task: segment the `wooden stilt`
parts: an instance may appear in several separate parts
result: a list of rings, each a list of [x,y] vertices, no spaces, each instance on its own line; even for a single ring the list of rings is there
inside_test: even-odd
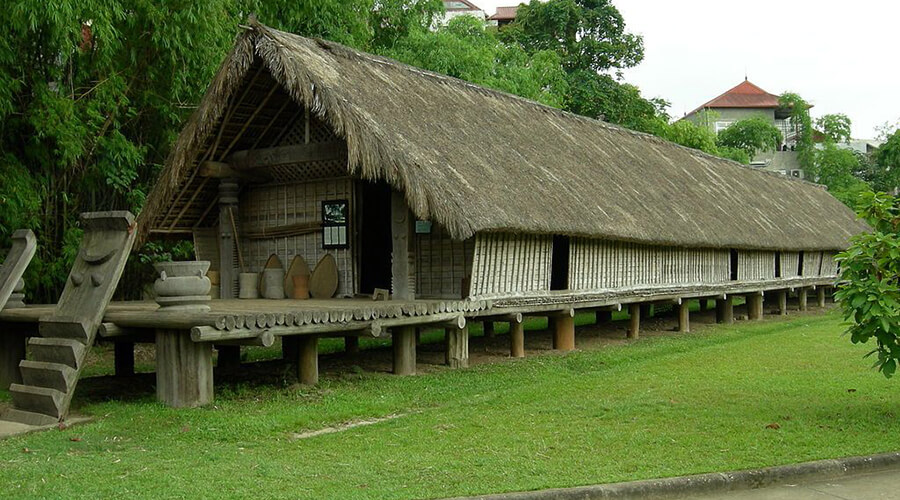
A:
[[[114,342],[114,363],[115,375],[118,377],[134,375],[135,369],[134,342]]]
[[[524,335],[524,323],[521,321],[510,321],[510,356],[516,358],[525,358]]]
[[[630,317],[629,328],[627,333],[627,337],[633,339],[639,338],[641,314],[642,310],[641,305],[637,303],[628,304]]]
[[[689,306],[691,301],[684,299],[682,303],[678,305],[678,332],[690,332],[690,323],[689,314],[690,310]]]
[[[761,293],[755,293],[746,296],[748,312],[748,320],[761,320],[763,316],[763,298]]]
[[[802,288],[798,292],[799,311],[808,311],[808,292],[806,288]]]
[[[217,359],[217,368],[227,370],[234,370],[239,368],[241,363],[240,352],[240,346],[236,345],[215,345],[218,354]]]
[[[486,338],[493,338],[495,335],[495,330],[494,326],[495,326],[493,321],[484,321],[483,324],[483,333]]]
[[[392,333],[393,359],[393,373],[399,375],[412,375],[416,373],[415,328],[410,326],[396,327]]]
[[[574,315],[565,314],[555,318],[554,341],[554,349],[565,351],[570,351],[575,349],[575,336]]]
[[[730,295],[723,299],[716,299],[716,311],[717,323],[732,324],[734,320],[733,307],[733,299]]]
[[[19,363],[26,358],[26,336],[21,333],[14,331],[2,331],[0,334],[0,389],[7,390],[12,383],[22,384],[22,379],[19,367]]]
[[[345,349],[345,353],[349,355],[357,355],[359,352],[359,338],[356,336],[345,336],[344,339]]]
[[[303,335],[298,337],[299,350],[297,361],[297,377],[299,382],[304,385],[314,385],[318,383],[319,374],[318,363],[318,336],[312,335]]]
[[[823,286],[816,286],[817,302],[817,306],[824,309],[826,300],[825,287]]]
[[[447,333],[448,343],[447,341],[448,365],[452,368],[467,368],[469,364],[469,337],[468,326],[461,328],[448,328]]]
[[[157,399],[171,407],[189,407],[205,405],[213,401],[212,343],[198,343],[192,342],[189,331],[158,329],[156,333],[156,365]]]
[[[779,290],[777,293],[778,306],[779,314],[783,316],[787,314],[787,290]]]

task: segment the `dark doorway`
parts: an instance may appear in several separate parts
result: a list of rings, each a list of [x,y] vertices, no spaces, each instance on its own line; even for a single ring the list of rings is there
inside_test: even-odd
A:
[[[569,261],[569,255],[570,241],[568,236],[555,235],[553,241],[551,263],[551,277],[550,290],[568,290]]]
[[[803,276],[804,268],[803,270],[804,260],[804,252],[800,250],[799,254],[798,263],[798,276]]]
[[[782,275],[781,258],[781,252],[776,252],[775,255],[775,277],[779,279]]]
[[[391,263],[392,240],[390,215],[391,209],[391,188],[384,182],[374,183],[361,181],[358,185],[359,200],[358,217],[360,226],[359,237],[356,247],[359,254],[360,276],[359,289],[360,293],[369,294],[376,288],[391,289]]]
[[[730,280],[735,281],[738,279],[738,251],[734,249],[730,249]]]

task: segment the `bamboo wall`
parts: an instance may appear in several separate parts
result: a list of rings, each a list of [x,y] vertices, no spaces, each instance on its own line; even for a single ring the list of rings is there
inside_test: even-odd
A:
[[[468,296],[468,279],[471,274],[475,242],[474,238],[461,241],[452,239],[446,231],[434,222],[430,233],[415,235],[416,291],[416,298],[437,298],[458,299]]]
[[[804,253],[804,263],[803,267],[804,271],[804,276],[820,276],[822,259],[822,252],[812,251]]]
[[[740,250],[738,253],[738,268],[737,277],[739,281],[775,280],[775,251]]]
[[[832,252],[823,252],[822,257],[821,276],[836,276],[839,272],[839,268],[838,264],[835,260],[836,253]]]
[[[785,278],[798,277],[799,275],[800,252],[782,252],[780,257],[781,271],[781,277]],[[806,270],[804,266],[804,275]]]
[[[320,228],[306,234],[271,238],[251,239],[243,236],[249,232],[257,232],[264,229],[305,222],[320,223],[322,219],[321,204],[323,200],[346,199],[350,205],[350,213],[353,214],[353,184],[349,178],[329,179],[299,183],[259,186],[251,189],[242,197],[239,211],[241,222],[241,240],[245,266],[249,272],[260,272],[271,254],[277,254],[286,269],[295,255],[301,255],[312,270],[325,253],[334,254],[339,272],[338,296],[354,294],[356,281],[356,268],[350,249],[322,249],[322,236]],[[350,235],[354,234],[351,226]]]
[[[582,238],[573,238],[570,247],[569,289],[576,290],[609,289],[645,285],[669,285],[695,283],[718,283],[728,281],[730,276],[730,254],[728,250],[695,249],[652,246],[631,243]]]
[[[552,236],[496,233],[481,233],[475,236],[470,295],[475,296],[490,294],[510,294],[549,290],[550,286],[552,247]]]

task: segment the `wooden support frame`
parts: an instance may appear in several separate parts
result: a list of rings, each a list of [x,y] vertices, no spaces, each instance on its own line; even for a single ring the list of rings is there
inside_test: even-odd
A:
[[[331,141],[333,142],[301,144],[241,151],[236,151],[228,157],[226,162],[234,169],[244,171],[288,164],[316,161],[338,160],[346,157],[347,153],[346,143],[342,141]]]
[[[690,301],[684,300],[679,304],[677,305],[678,309],[678,331],[681,332],[686,333],[690,332]]]
[[[189,332],[180,330],[160,329],[156,331],[156,364],[157,398],[166,405],[177,408],[201,406],[213,402],[213,384],[212,343],[199,343],[192,341]]]
[[[716,319],[717,323],[728,324],[733,324],[734,319],[733,296],[728,295],[724,297],[726,298],[716,299]]]
[[[555,317],[553,335],[553,349],[563,351],[570,351],[575,350],[575,336],[574,313],[574,309],[570,309]]]
[[[808,291],[806,287],[801,288],[797,291],[798,295],[799,311],[808,311]]]
[[[297,377],[300,384],[307,385],[316,385],[319,379],[318,356],[318,336],[310,335],[312,336],[300,336],[298,339],[298,347],[296,367],[297,371]]]
[[[761,292],[746,295],[746,300],[748,312],[748,320],[761,320],[763,317],[763,293]]]
[[[779,315],[784,316],[788,314],[787,307],[787,289],[777,290],[776,295],[778,303],[778,307]]]
[[[415,326],[401,326],[393,329],[392,334],[393,362],[393,373],[397,375],[414,375],[416,371]]]
[[[632,339],[639,339],[641,315],[642,308],[640,303],[630,303],[628,307],[630,319],[629,320],[629,327],[627,333],[627,338]]]
[[[824,308],[826,303],[826,292],[824,286],[816,286],[817,303],[817,307]]]
[[[469,335],[468,326],[460,328],[452,327],[446,329],[446,347],[447,351],[446,360],[448,365],[452,368],[467,368],[469,365]]]
[[[522,313],[515,315],[509,319],[510,347],[510,356],[514,358],[525,358],[524,333],[524,326],[523,317]]]

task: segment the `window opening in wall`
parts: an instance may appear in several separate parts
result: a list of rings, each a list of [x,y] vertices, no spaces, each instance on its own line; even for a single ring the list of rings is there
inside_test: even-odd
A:
[[[568,236],[555,235],[553,239],[551,262],[551,277],[550,290],[567,290],[569,287],[568,281],[569,269],[569,256],[570,240]]]
[[[781,266],[781,252],[776,252],[775,255],[775,259],[774,263],[775,267],[775,277],[778,278],[782,277]]]
[[[804,260],[804,252],[800,250],[799,254],[798,263],[798,268],[797,275],[799,276],[803,276],[804,268],[803,270]]]
[[[730,249],[730,280],[735,281],[738,279],[738,251],[734,249]]]

